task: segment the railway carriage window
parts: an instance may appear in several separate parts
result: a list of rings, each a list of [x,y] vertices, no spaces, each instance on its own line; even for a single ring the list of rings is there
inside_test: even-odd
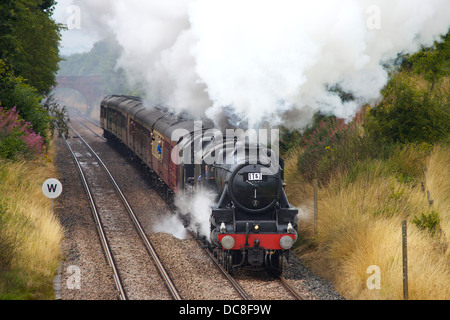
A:
[[[164,149],[164,145],[163,136],[158,133],[155,132],[154,135],[154,141],[157,143],[152,143],[152,152],[155,157],[160,161],[163,159]]]
[[[135,133],[135,124],[133,120],[131,118],[130,120],[130,124],[129,129],[130,135],[134,135]]]
[[[150,144],[152,147],[152,149],[154,144],[153,143],[155,140],[154,134],[152,132],[150,135]]]

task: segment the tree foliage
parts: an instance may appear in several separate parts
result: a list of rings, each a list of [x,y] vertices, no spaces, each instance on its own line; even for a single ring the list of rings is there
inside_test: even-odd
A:
[[[37,89],[40,94],[47,94],[55,84],[55,75],[58,69],[58,64],[60,60],[58,45],[61,38],[60,31],[62,27],[51,18],[55,2],[52,0],[3,0],[0,5],[0,59],[3,59],[8,64],[15,75],[19,75],[23,77],[25,82]]]
[[[442,36],[440,42],[436,42],[429,48],[424,47],[423,49],[416,54],[408,58],[409,63],[412,65],[412,69],[415,73],[420,74],[430,83],[430,95],[437,84],[446,76],[450,75],[450,31],[446,36]]]
[[[53,122],[57,121],[54,116],[61,117],[59,113],[51,112],[41,104],[43,97],[49,93],[55,84],[55,76],[58,69],[60,32],[62,27],[51,18],[56,0],[1,0],[0,5],[0,106],[5,110],[16,108],[20,117],[32,126],[32,130],[43,138],[46,144],[48,140],[48,130],[53,127]],[[63,115],[60,119],[65,119]]]
[[[439,95],[430,95],[428,91],[418,87],[407,73],[400,73],[393,78],[382,92],[384,97],[383,101],[377,106],[370,111],[367,119],[366,126],[368,133],[378,140],[388,143],[393,143],[422,142],[433,143],[440,140],[448,135],[450,122],[449,103],[448,99],[443,98]]]
[[[45,142],[47,142],[48,136],[47,132],[49,128],[49,123],[50,119],[47,112],[40,103],[42,97],[35,88],[24,82],[23,78],[14,76],[11,70],[9,70],[4,62],[0,59],[0,106],[6,109],[12,109],[16,107],[19,113],[20,117],[26,121],[31,123],[34,132],[38,133],[43,137]]]
[[[5,0],[0,3],[0,58],[6,62],[15,75],[19,75],[23,78],[25,83],[30,85],[37,89],[38,93],[43,94],[49,93],[51,89],[55,84],[55,75],[58,69],[58,64],[60,60],[58,47],[61,36],[60,31],[62,27],[51,18],[53,12],[54,0]]]
[[[57,101],[53,95],[48,95],[42,103],[43,107],[47,110],[47,113],[51,121],[49,122],[50,130],[52,133],[57,129],[60,137],[69,135],[69,128],[67,124],[70,120],[65,106],[61,106]]]
[[[101,77],[102,88],[105,94],[115,94],[119,93],[139,96],[143,96],[145,91],[138,88],[130,88],[127,82],[125,71],[120,68],[116,68],[118,58],[120,57],[121,49],[120,45],[114,40],[109,39],[101,41],[95,43],[92,49],[88,52],[84,53],[74,54],[63,59],[60,64],[60,69],[57,75],[66,76],[84,76],[97,75]]]
[[[450,94],[448,85],[442,85],[443,81],[449,75],[450,67],[450,39],[449,33],[441,38],[442,42],[435,42],[432,47],[423,49],[414,55],[406,57],[401,70],[394,75],[382,92],[383,96],[383,101],[369,112],[366,126],[367,132],[376,139],[388,143],[426,142],[431,143],[448,138],[450,126]],[[426,85],[420,84],[414,75],[418,75]]]

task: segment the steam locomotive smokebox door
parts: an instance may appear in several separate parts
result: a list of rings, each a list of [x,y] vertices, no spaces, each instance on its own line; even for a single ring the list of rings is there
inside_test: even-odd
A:
[[[269,175],[264,173],[264,166],[258,164],[254,165],[243,165],[231,175],[230,181],[228,185],[230,196],[235,205],[246,211],[255,212],[264,211],[269,209],[274,206],[278,199],[278,197],[281,186],[279,179],[276,175]]]

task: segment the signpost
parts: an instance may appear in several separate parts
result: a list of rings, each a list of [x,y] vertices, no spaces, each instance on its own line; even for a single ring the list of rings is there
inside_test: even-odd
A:
[[[404,300],[408,300],[408,269],[407,264],[408,266],[407,259],[407,222],[406,220],[402,220],[402,245],[403,275],[403,290]]]
[[[48,179],[43,183],[42,187],[42,191],[44,195],[52,200],[51,211],[53,214],[53,207],[54,199],[60,196],[62,192],[62,186],[61,182],[56,179]]]

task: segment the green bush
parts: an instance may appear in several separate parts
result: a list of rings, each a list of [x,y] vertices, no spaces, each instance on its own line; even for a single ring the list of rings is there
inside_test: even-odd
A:
[[[281,128],[280,132],[281,130],[280,144],[279,149],[280,147],[280,152],[283,156],[287,154],[293,149],[300,144],[302,134],[297,130],[292,130],[282,127]]]
[[[45,95],[50,92],[55,83],[55,75],[58,69],[58,64],[60,60],[58,46],[61,38],[60,33],[63,27],[53,19],[52,14],[56,0],[9,0],[7,1],[0,1],[0,58],[7,62],[13,73],[17,76],[21,76],[26,84],[36,88],[39,94]]]
[[[395,75],[382,92],[384,99],[379,105],[369,111],[365,125],[367,132],[376,140],[386,143],[397,143],[420,142],[433,143],[443,139],[448,135],[450,123],[450,107],[446,98],[440,95],[432,95],[426,90],[418,88],[410,76],[405,73],[400,73]]]
[[[18,154],[24,154],[27,150],[27,145],[22,139],[23,134],[20,131],[16,130],[13,133],[5,137],[0,137],[0,157],[7,159],[15,159]]]
[[[5,110],[0,106],[0,157],[8,159],[14,159],[20,155],[27,157],[31,157],[41,154],[44,142],[43,138],[32,130],[30,123],[25,121],[20,117],[16,108],[9,110]]]
[[[321,183],[325,183],[329,180],[333,173],[339,170],[343,170],[348,172],[353,169],[357,161],[366,159],[376,154],[378,148],[373,141],[363,134],[362,130],[363,116],[359,113],[352,122],[347,123],[342,119],[338,119],[334,117],[328,118],[317,123],[316,127],[303,137],[303,143],[305,150],[298,158],[298,166],[300,171],[306,180],[310,181],[315,178]]]
[[[437,211],[433,210],[432,211],[428,213],[424,213],[422,212],[419,216],[415,216],[413,220],[412,221],[416,226],[422,230],[426,230],[430,232],[430,233],[434,235],[439,229],[440,221],[439,213]]]
[[[34,132],[35,132],[44,138],[44,142],[48,143],[48,133],[50,118],[47,111],[40,103],[42,99],[42,96],[38,94],[36,89],[24,83],[23,79],[20,77],[15,77],[2,60],[0,60],[0,107],[7,109],[13,109],[15,106],[19,112],[20,117],[26,121],[31,123]]]

